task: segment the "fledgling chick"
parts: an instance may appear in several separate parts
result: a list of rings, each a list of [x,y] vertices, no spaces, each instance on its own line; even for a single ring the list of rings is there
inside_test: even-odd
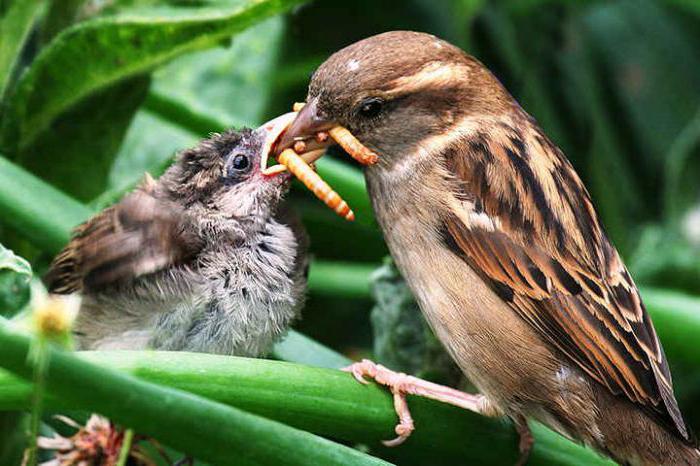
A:
[[[268,176],[261,173],[261,156],[281,129],[266,125],[257,130],[229,131],[202,141],[194,148],[183,151],[157,182],[149,178],[135,191],[78,227],[71,242],[56,258],[45,280],[52,293],[82,293],[82,304],[74,327],[80,349],[154,349],[192,351],[245,356],[261,356],[285,332],[302,306],[306,284],[307,240],[303,229],[280,205],[291,181],[288,174]]]
[[[306,103],[280,143],[280,149],[339,124],[349,129],[359,141],[378,154],[379,162],[364,169],[369,193],[389,249],[434,331],[467,376],[479,388],[481,395],[459,394],[366,362],[353,368],[357,377],[367,374],[391,386],[395,394],[411,393],[431,396],[489,415],[508,415],[520,429],[524,459],[531,445],[525,420],[531,417],[627,465],[699,465],[700,455],[674,397],[668,363],[635,284],[603,230],[590,197],[568,160],[482,63],[448,43],[430,35],[412,32],[391,32],[365,39],[334,54],[312,76]],[[396,427],[401,440],[412,428],[403,398],[396,397],[403,423]]]

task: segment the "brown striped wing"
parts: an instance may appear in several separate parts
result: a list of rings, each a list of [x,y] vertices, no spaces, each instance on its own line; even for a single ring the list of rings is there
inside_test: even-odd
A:
[[[49,291],[62,294],[85,290],[96,290],[130,281],[140,276],[156,272],[186,261],[196,253],[199,246],[198,240],[186,227],[186,219],[183,211],[173,204],[160,201],[145,189],[141,188],[125,197],[121,202],[101,212],[77,228],[71,241],[55,259],[45,279]]]
[[[588,193],[564,156],[526,117],[522,122],[504,126],[497,131],[479,135],[446,153],[446,170],[455,176],[453,180],[457,210],[445,222],[446,242],[472,266],[492,288],[505,301],[548,342],[557,348],[589,375],[610,390],[640,405],[663,424],[686,441],[691,438],[674,397],[669,367],[654,328],[636,287],[619,257],[600,226]]]

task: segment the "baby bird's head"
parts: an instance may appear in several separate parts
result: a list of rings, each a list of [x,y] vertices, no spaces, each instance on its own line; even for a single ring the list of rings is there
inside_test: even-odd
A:
[[[201,141],[196,147],[181,152],[176,161],[166,172],[161,179],[166,196],[187,208],[203,209],[244,222],[264,220],[275,214],[278,206],[289,186],[290,176],[287,172],[270,176],[261,172],[261,161],[265,152],[269,152],[272,138],[270,128],[265,126],[255,130],[248,129],[230,130]]]

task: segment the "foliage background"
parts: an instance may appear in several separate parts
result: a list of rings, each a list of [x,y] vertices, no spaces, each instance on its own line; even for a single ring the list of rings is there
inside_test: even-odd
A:
[[[589,188],[608,231],[652,305],[678,326],[662,333],[674,373],[680,405],[696,429],[700,428],[700,373],[693,341],[665,341],[681,335],[685,320],[700,314],[700,47],[700,2],[693,0],[655,1],[580,1],[382,0],[333,1],[137,0],[1,0],[0,5],[0,221],[0,243],[30,262],[37,277],[66,239],[68,229],[96,209],[109,204],[137,182],[145,171],[158,175],[176,152],[214,131],[233,126],[255,126],[304,99],[309,75],[330,53],[354,41],[386,30],[409,29],[431,32],[456,44],[483,60],[568,155]],[[325,160],[319,169],[353,205],[359,218],[353,225],[339,220],[301,188],[291,194],[310,232],[316,261],[312,267],[310,299],[296,330],[351,358],[374,356],[394,367],[452,383],[461,382],[423,324],[399,278],[388,264],[374,275],[370,289],[370,273],[381,265],[387,252],[371,215],[358,171],[339,153],[334,160]],[[25,264],[0,271],[0,303],[3,315],[10,315],[29,300]],[[2,417],[7,432],[17,432],[16,415]],[[395,454],[376,448],[371,452],[394,460]],[[7,251],[1,249],[0,270]]]

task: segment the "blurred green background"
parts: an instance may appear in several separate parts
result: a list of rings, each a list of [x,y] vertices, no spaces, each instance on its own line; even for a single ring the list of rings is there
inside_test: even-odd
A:
[[[666,290],[683,300],[686,311],[700,313],[700,2],[693,0],[554,1],[536,0],[491,2],[474,0],[265,1],[237,16],[242,1],[158,0],[0,0],[0,155],[15,166],[20,166],[92,210],[110,204],[148,172],[157,176],[177,152],[211,133],[232,126],[255,126],[303,101],[309,76],[329,54],[359,39],[387,30],[406,29],[430,32],[462,47],[486,64],[569,157],[589,189],[610,236],[642,289]],[[381,265],[387,252],[361,191],[343,192],[344,186],[358,186],[359,173],[342,171],[349,158],[336,153],[336,163],[324,169],[352,181],[335,185],[359,215],[355,224],[341,221],[302,188],[291,194],[311,234],[312,252],[320,265],[311,276],[324,286],[314,286],[297,330],[353,358],[372,355],[418,373],[444,358],[424,328],[411,301],[390,269],[380,271],[369,294],[368,273]],[[73,226],[86,211],[64,209],[63,197],[44,205],[13,197],[9,182],[18,179],[2,163],[0,170],[0,243],[30,261],[36,274],[41,274],[65,238],[65,232],[44,233],[36,228],[46,217]],[[697,430],[700,426],[700,369],[684,360],[671,360],[681,406]],[[27,287],[14,270],[0,271],[0,302],[6,315],[27,301]],[[672,308],[661,296],[654,305]],[[451,381],[444,371],[434,377]],[[417,347],[421,354],[401,353]]]

